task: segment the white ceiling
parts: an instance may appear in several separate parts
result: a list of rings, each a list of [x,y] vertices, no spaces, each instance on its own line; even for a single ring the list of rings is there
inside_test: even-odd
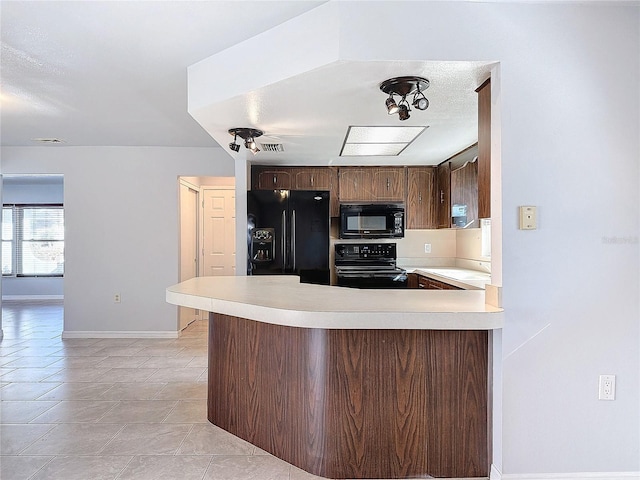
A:
[[[2,48],[1,55],[1,145],[39,145],[35,138],[58,138],[66,145],[221,146],[227,151],[231,137],[225,132],[232,127],[253,127],[266,131],[262,141],[284,144],[285,153],[260,152],[256,160],[278,163],[367,163],[356,158],[338,158],[349,125],[400,125],[397,116],[387,116],[379,86],[384,79],[405,75],[422,75],[432,82],[426,93],[431,105],[425,112],[414,110],[406,125],[426,125],[430,126],[396,161],[401,164],[435,164],[477,141],[476,87],[488,77],[491,65],[474,62],[336,62],[213,104],[199,118],[207,131],[187,113],[187,67],[253,37],[326,2],[316,1],[219,1],[130,2],[4,1],[0,3]],[[225,72],[222,68],[220,74],[222,83],[228,73],[230,82],[237,72]],[[247,61],[246,75],[253,74]],[[258,113],[251,106],[260,105]]]
[[[187,67],[213,54],[267,30],[324,2],[316,1],[121,1],[0,1],[1,53],[1,145],[35,145],[34,138],[60,138],[70,145],[217,146],[216,142],[187,114]]]

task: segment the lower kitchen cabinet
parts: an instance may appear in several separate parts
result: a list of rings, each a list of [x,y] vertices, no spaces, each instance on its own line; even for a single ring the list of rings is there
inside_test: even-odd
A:
[[[448,290],[461,290],[462,288],[437,280],[428,277],[420,274],[414,273],[409,273],[408,278],[407,287],[415,289],[425,289]]]

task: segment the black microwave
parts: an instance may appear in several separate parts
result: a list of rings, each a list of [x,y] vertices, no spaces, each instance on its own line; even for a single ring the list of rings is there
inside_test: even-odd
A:
[[[376,203],[368,204],[344,203],[340,205],[340,227],[339,236],[341,239],[388,238],[400,238],[404,237],[404,216],[405,212],[404,205],[395,203],[391,204]]]

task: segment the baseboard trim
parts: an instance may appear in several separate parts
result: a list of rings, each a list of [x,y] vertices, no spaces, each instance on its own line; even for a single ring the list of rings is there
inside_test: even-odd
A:
[[[578,473],[551,473],[529,474],[501,474],[501,480],[619,480],[623,479],[628,480],[640,480],[640,472],[582,472]],[[494,480],[492,476],[490,480]]]
[[[62,331],[62,339],[93,338],[125,338],[148,339],[177,339],[179,335],[179,331]]]
[[[2,298],[3,301],[16,300],[63,300],[65,295],[3,295]]]

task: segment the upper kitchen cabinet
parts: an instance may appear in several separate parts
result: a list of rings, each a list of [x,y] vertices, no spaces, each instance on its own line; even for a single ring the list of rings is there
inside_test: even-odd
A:
[[[451,212],[453,226],[461,228],[472,227],[479,227],[478,206],[478,161],[469,161],[451,172]]]
[[[429,229],[438,227],[438,218],[436,212],[436,180],[437,176],[435,167],[407,167],[406,228],[411,229]]]
[[[435,196],[436,206],[437,228],[451,228],[451,162],[447,162],[437,166],[436,179],[436,194]]]
[[[341,167],[339,170],[339,197],[341,202],[358,201],[384,201],[403,202],[405,198],[405,171],[404,167]]]
[[[406,192],[405,187],[405,171],[404,167],[392,167],[390,168],[383,167],[375,169],[373,176],[373,191],[377,201],[404,201]]]
[[[331,172],[328,167],[312,168],[300,167],[302,168],[292,168],[293,184],[292,189],[299,190],[330,190],[331,186]]]
[[[491,218],[491,210],[490,206],[491,200],[490,190],[491,184],[491,84],[489,78],[476,91],[478,94],[478,198],[478,218]]]
[[[258,167],[254,166],[252,169],[252,189],[262,190],[267,189],[291,189],[292,181],[291,168]]]

